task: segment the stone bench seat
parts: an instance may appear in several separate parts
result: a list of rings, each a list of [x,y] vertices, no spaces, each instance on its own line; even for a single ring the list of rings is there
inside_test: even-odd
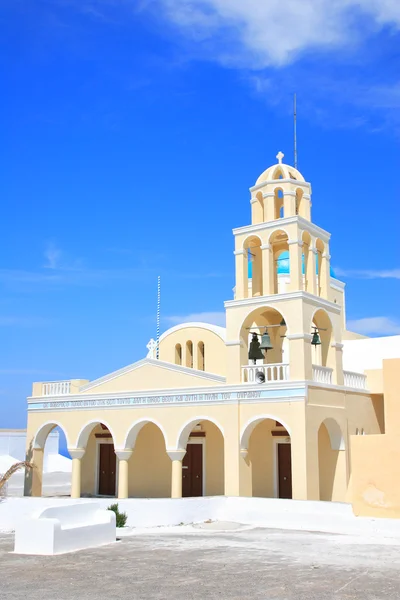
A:
[[[34,515],[23,519],[18,523],[15,532],[15,552],[21,554],[51,555],[64,553],[108,544],[116,541],[116,533],[115,512],[103,509],[95,502],[49,507]]]

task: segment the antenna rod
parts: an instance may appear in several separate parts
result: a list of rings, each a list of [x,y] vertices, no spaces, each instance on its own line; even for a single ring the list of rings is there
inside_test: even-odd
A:
[[[156,320],[157,326],[156,324],[157,329],[156,334],[156,359],[159,359],[159,349],[160,327],[160,310],[161,288],[161,283],[160,276],[158,276],[157,291],[157,316]]]
[[[296,170],[297,168],[297,108],[296,93],[294,93],[294,166]]]

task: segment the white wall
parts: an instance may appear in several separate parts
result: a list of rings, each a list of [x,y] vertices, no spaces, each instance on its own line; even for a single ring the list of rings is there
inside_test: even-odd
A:
[[[400,335],[395,336],[390,336],[375,338],[371,338],[355,340],[346,340],[343,342],[344,346],[343,353],[343,366],[344,370],[358,372],[364,372],[365,370],[382,369],[382,360],[392,358],[400,358]]]

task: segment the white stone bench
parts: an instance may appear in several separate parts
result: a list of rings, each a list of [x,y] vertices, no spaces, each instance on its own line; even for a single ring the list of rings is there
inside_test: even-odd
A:
[[[116,522],[115,513],[109,510],[102,509],[99,503],[89,502],[50,507],[28,518],[23,519],[16,525],[14,552],[22,554],[51,555],[64,553],[98,546],[111,543],[116,541]]]

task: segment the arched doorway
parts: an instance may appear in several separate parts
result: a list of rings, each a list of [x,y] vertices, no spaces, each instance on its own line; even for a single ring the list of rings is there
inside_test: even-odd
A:
[[[247,460],[251,467],[252,496],[256,497],[281,498],[292,499],[292,474],[291,441],[289,427],[281,421],[271,416],[261,416],[251,421],[246,427],[242,435],[241,444],[242,450],[247,449]]]
[[[76,447],[85,450],[81,460],[81,495],[88,496],[104,496],[115,497],[117,494],[117,482],[118,476],[117,463],[114,446],[114,438],[110,427],[105,423],[96,421],[87,424],[81,431],[78,438]]]
[[[24,492],[25,495],[41,496],[69,496],[71,489],[71,478],[72,462],[66,450],[68,446],[68,439],[67,434],[62,425],[56,422],[49,422],[42,425],[33,438],[32,442],[27,449],[26,459],[34,464],[34,469],[25,471]]]
[[[133,425],[129,430],[125,444],[125,449],[133,449],[132,455],[128,462],[128,497],[149,498],[166,498],[171,496],[171,461],[166,451],[166,439],[162,428],[158,423],[145,419]]]
[[[318,433],[318,451],[319,473],[319,482],[320,500],[331,501],[345,501],[347,485],[347,474],[346,459],[345,440],[340,425],[333,418],[328,418],[321,423]]]
[[[195,418],[191,420],[183,426],[178,436],[177,447],[185,449],[186,453],[182,462],[182,497],[188,497],[223,495],[225,487],[224,466],[224,437],[222,428],[219,424],[208,419]]]

